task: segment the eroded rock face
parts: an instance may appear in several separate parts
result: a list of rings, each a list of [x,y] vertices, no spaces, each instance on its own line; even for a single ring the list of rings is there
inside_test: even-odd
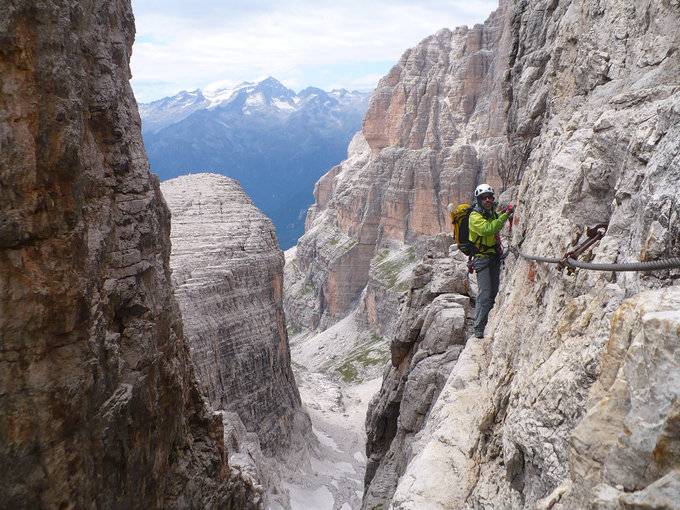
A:
[[[235,180],[215,174],[192,174],[163,182],[161,188],[172,213],[172,250],[171,263],[173,278],[193,361],[202,391],[213,409],[237,413],[247,430],[256,433],[265,452],[272,455],[284,451],[291,442],[291,435],[301,435],[308,420],[301,409],[301,401],[292,371],[283,306],[283,254],[279,248],[271,221],[255,207]]]
[[[420,238],[451,230],[446,204],[468,201],[475,186],[483,180],[500,185],[498,154],[507,147],[503,109],[502,79],[511,45],[508,39],[509,24],[503,7],[483,25],[440,31],[406,52],[397,65],[379,83],[370,103],[362,131],[356,135],[349,148],[348,159],[321,178],[315,189],[316,202],[308,212],[305,235],[299,241],[295,260],[287,274],[286,311],[292,324],[307,328],[324,328],[343,317],[356,306],[363,290],[369,283],[369,291],[365,297],[374,301],[361,307],[387,313],[367,314],[369,325],[383,333],[383,325],[392,322],[395,307],[385,307],[374,302],[392,299],[403,289],[375,281],[371,274],[380,250],[401,251]]]
[[[611,318],[611,332],[601,360],[601,374],[588,395],[588,412],[573,432],[569,441],[572,480],[579,483],[571,486],[573,504],[588,504],[594,499],[602,508],[651,503],[654,499],[663,500],[660,496],[674,496],[676,506],[680,501],[680,478],[677,471],[680,455],[680,412],[678,396],[680,392],[680,287],[642,292],[622,304]],[[669,492],[662,490],[663,485],[673,487]]]
[[[426,418],[456,363],[465,345],[467,320],[471,313],[470,299],[467,295],[467,258],[459,254],[450,259],[444,251],[431,253],[416,266],[411,277],[411,290],[403,296],[396,331],[391,341],[391,365],[385,369],[381,388],[370,403],[366,419],[367,441],[366,452],[368,461],[365,477],[365,490],[361,508],[369,509],[388,506],[400,478],[415,453],[412,449],[415,436],[426,423]]]
[[[647,273],[559,272],[553,267],[510,258],[506,261],[501,290],[483,341],[469,338],[410,450],[416,453],[407,465],[390,502],[396,508],[676,508],[680,497],[677,448],[678,350],[678,270]],[[583,224],[608,223],[607,234],[589,254],[597,262],[623,262],[677,257],[680,251],[676,197],[680,195],[680,46],[676,35],[680,26],[677,2],[554,1],[508,3],[506,13],[512,41],[506,84],[508,139],[530,138],[532,150],[518,192],[520,206],[513,241],[525,253],[554,257],[562,255],[583,232]]]
[[[128,62],[134,34],[133,17],[129,1],[34,2],[8,0],[0,12],[0,89],[2,150],[0,154],[0,416],[0,498],[7,507],[100,507],[104,508],[211,507],[240,508],[257,506],[262,497],[252,483],[231,472],[226,462],[221,417],[209,414],[198,392],[170,282],[169,257],[169,216],[156,180],[149,174],[140,134],[136,104],[130,88]]]

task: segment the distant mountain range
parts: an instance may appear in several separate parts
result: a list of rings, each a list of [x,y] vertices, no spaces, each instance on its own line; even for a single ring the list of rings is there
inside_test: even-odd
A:
[[[142,122],[142,132],[152,171],[163,180],[189,173],[211,171],[237,179],[257,206],[274,222],[281,247],[285,249],[295,244],[304,229],[305,212],[313,200],[312,192],[315,182],[331,167],[345,158],[348,144],[353,134],[359,130],[368,103],[369,93],[341,89],[328,92],[310,86],[296,94],[272,77],[257,83],[243,83],[233,88],[225,88],[212,91],[183,91],[174,96],[139,105]]]

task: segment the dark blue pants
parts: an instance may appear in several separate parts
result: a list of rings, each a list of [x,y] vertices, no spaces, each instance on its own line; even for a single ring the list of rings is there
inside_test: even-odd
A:
[[[496,296],[499,288],[501,263],[499,256],[493,256],[486,258],[475,258],[474,262],[475,270],[477,276],[478,294],[476,302],[474,328],[476,334],[483,335],[488,318],[488,314],[494,305]]]

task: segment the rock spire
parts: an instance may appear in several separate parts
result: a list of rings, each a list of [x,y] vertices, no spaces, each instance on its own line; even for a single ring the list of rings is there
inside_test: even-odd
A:
[[[272,455],[285,450],[294,434],[300,435],[308,419],[301,409],[301,401],[292,371],[283,305],[283,253],[279,250],[272,222],[256,208],[235,180],[216,174],[192,174],[163,182],[160,187],[172,213],[172,246],[171,265],[176,294],[180,307],[192,358],[202,390],[212,408],[237,413],[248,431],[256,433],[264,450]]]

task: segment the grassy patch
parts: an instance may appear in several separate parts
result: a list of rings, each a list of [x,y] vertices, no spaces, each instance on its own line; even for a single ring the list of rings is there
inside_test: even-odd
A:
[[[407,263],[412,263],[416,261],[416,251],[414,246],[410,246],[406,251],[407,259]]]
[[[400,275],[404,268],[416,261],[415,248],[410,247],[403,251],[391,254],[389,250],[385,249],[380,250],[374,258],[374,267],[373,274],[374,278],[388,288],[395,289],[400,292],[408,290],[408,280],[400,280]]]
[[[312,283],[309,282],[305,283],[300,292],[304,295],[308,295],[315,294],[316,290],[315,286]]]
[[[349,383],[353,382],[358,380],[358,371],[351,362],[347,361],[336,370],[340,373],[342,381]]]
[[[344,382],[359,382],[361,379],[361,374],[366,368],[379,365],[382,366],[389,360],[389,352],[385,345],[383,337],[372,332],[369,340],[365,343],[356,347],[348,356],[344,363],[336,369]]]
[[[354,239],[353,238],[350,242],[343,246],[344,250],[347,251],[351,250],[354,247],[358,244],[358,241]]]
[[[376,266],[382,264],[390,254],[390,251],[386,249],[382,249],[375,255],[374,260],[374,262]]]
[[[405,281],[400,282],[395,288],[397,292],[402,293],[407,291],[410,289],[410,285],[408,280],[403,280]]]
[[[351,249],[358,244],[358,240],[348,236],[342,234],[339,236],[333,236],[326,244],[330,246],[335,247],[343,252],[347,252]]]

